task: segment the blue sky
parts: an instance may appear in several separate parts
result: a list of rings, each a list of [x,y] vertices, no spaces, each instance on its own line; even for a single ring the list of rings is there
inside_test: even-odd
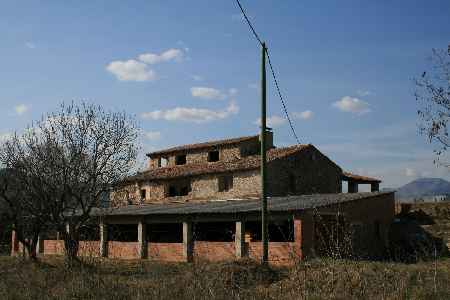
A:
[[[234,0],[155,1],[0,1],[0,104],[0,138],[22,128],[45,113],[56,109],[60,101],[85,100],[99,104],[109,109],[124,110],[136,116],[143,130],[143,152],[174,145],[258,133],[257,120],[259,113],[260,50],[242,19]],[[296,130],[302,143],[312,143],[347,171],[383,178],[383,187],[396,187],[422,175],[450,178],[448,170],[433,165],[432,147],[417,132],[417,121],[412,79],[424,70],[432,48],[446,48],[450,40],[450,1],[307,1],[241,0],[257,30],[267,43]],[[296,144],[273,88],[273,82],[269,79],[268,110],[278,146]]]

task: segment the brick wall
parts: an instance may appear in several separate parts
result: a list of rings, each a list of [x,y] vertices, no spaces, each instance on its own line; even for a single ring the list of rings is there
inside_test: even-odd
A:
[[[174,262],[181,262],[185,261],[183,254],[183,243],[148,243],[148,259],[157,261]]]
[[[129,259],[135,259],[139,258],[139,244],[136,242],[127,242],[109,241],[108,244],[108,257],[112,258]]]
[[[236,259],[235,252],[235,246],[234,242],[214,242],[198,241],[194,241],[194,257],[197,259],[202,259],[212,261],[219,261],[232,260]]]
[[[269,242],[269,262],[276,264],[287,264],[292,263],[301,258],[301,254],[298,250],[298,245],[293,242]],[[248,250],[248,254],[249,258],[259,261],[261,261],[262,257],[262,246],[261,242],[250,242],[245,244]]]

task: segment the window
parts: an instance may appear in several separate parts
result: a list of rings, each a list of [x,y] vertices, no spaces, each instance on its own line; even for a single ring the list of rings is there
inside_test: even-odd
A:
[[[217,150],[213,150],[215,151],[210,151],[208,154],[208,162],[215,162],[219,161],[219,151]]]
[[[260,149],[259,145],[255,145],[257,146],[249,146],[241,147],[240,150],[241,157],[243,157],[255,155],[260,153]]]
[[[189,195],[191,191],[191,184],[189,180],[183,180],[181,181],[173,182],[168,186],[167,195],[168,197],[185,196]]]
[[[141,199],[146,199],[146,189],[141,189],[140,192]]]
[[[168,159],[164,157],[161,157],[159,160],[159,167],[166,167],[168,164]]]
[[[176,165],[182,165],[186,164],[186,155],[177,155],[176,158],[176,162],[175,160]]]
[[[174,186],[170,186],[169,189],[169,197],[173,197],[177,196],[177,192],[175,187]]]
[[[219,177],[218,182],[218,188],[219,192],[229,191],[229,190],[233,188],[233,176],[231,175],[227,175]]]

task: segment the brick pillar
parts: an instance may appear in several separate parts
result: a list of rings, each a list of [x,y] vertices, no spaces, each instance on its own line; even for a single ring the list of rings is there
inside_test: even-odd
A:
[[[236,221],[235,238],[235,249],[236,257],[239,258],[243,258],[247,256],[246,252],[245,235],[245,222],[241,221],[237,222]]]
[[[348,181],[348,193],[358,193],[358,183],[357,183],[353,181]]]
[[[302,252],[302,221],[299,217],[295,216],[294,219],[294,243],[295,245],[293,250],[294,252],[293,254],[295,258],[299,258],[301,259],[303,255]]]
[[[19,240],[18,242],[16,231],[13,230],[12,232],[11,243],[11,256],[15,256],[19,251]]]
[[[373,182],[375,183],[371,183],[371,192],[378,192],[379,190],[379,183],[377,182]]]
[[[192,223],[190,222],[183,222],[183,254],[185,261],[190,262],[194,261],[193,260],[193,246],[192,227]]]
[[[36,253],[38,256],[44,254],[44,242],[45,238],[44,234],[40,234],[38,237],[38,239],[36,247]]]
[[[144,221],[139,221],[138,226],[138,234],[139,254],[139,258],[143,259],[147,258],[148,250],[147,252],[148,247],[147,249],[146,227],[146,223],[142,222]]]
[[[103,220],[100,220],[99,226],[100,244],[100,257],[108,257],[108,231],[107,224],[105,224]]]
[[[296,226],[300,226],[300,231],[299,233],[301,241],[301,252],[302,258],[309,257],[313,256],[315,251],[315,222],[313,212],[306,211],[300,216],[301,222]]]

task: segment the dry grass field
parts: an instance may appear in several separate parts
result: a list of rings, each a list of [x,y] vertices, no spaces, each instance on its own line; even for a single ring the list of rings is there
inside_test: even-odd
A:
[[[450,259],[440,259],[436,261],[411,264],[378,262],[334,260],[317,260],[285,268],[266,268],[249,261],[223,263],[165,264],[137,261],[121,261],[89,259],[83,266],[73,270],[65,269],[62,258],[48,257],[38,263],[34,263],[16,258],[2,257],[0,261],[0,299],[450,299]]]

